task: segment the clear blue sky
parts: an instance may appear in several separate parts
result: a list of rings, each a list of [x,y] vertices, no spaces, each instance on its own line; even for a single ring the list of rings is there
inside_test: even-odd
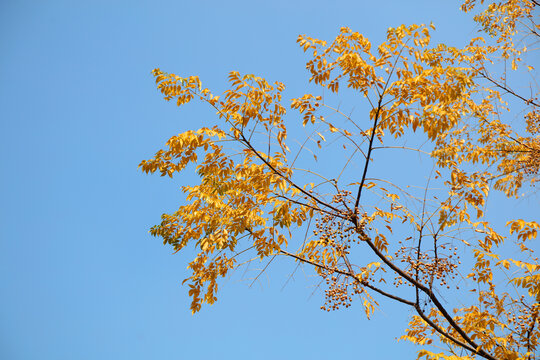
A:
[[[176,254],[148,234],[149,227],[159,221],[160,213],[173,210],[183,198],[178,186],[192,176],[187,173],[173,181],[155,176],[146,176],[136,168],[139,162],[150,157],[172,135],[203,124],[201,106],[193,105],[181,110],[161,99],[149,71],[156,67],[183,75],[199,75],[206,86],[223,91],[229,70],[252,73],[287,84],[290,97],[302,95],[308,76],[304,68],[306,57],[294,42],[300,33],[331,41],[341,26],[348,26],[379,42],[390,25],[433,22],[437,27],[434,40],[459,44],[476,32],[469,18],[459,12],[458,1],[293,1],[29,1],[3,0],[0,5],[0,145],[2,156],[0,227],[0,358],[8,360],[119,359],[413,359],[416,348],[396,340],[406,326],[407,309],[382,302],[384,309],[367,322],[359,305],[336,313],[321,312],[322,295],[314,289],[309,272],[300,272],[284,287],[288,275],[296,265],[285,260],[272,265],[272,277],[252,286],[239,275],[222,283],[217,304],[191,316],[187,291],[180,283],[186,275],[187,254]]]

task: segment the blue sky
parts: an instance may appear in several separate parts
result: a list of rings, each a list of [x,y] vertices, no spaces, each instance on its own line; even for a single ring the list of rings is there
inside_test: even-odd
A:
[[[331,41],[341,26],[348,26],[379,43],[390,25],[433,22],[437,27],[434,41],[460,45],[476,31],[469,18],[459,12],[457,1],[190,1],[3,1],[0,5],[0,146],[2,154],[0,228],[0,358],[14,360],[45,359],[308,359],[353,358],[390,359],[414,357],[416,348],[394,339],[402,333],[409,310],[382,301],[383,310],[367,322],[359,305],[333,314],[319,311],[323,296],[314,289],[309,272],[299,272],[284,286],[296,264],[284,260],[274,263],[270,272],[252,286],[241,275],[222,282],[218,303],[191,316],[186,288],[182,286],[189,254],[175,254],[147,232],[163,212],[172,211],[183,200],[178,186],[193,179],[188,173],[171,180],[142,174],[136,167],[142,159],[148,159],[170,136],[213,120],[212,113],[195,104],[180,110],[160,98],[150,72],[156,67],[183,75],[199,75],[206,87],[224,91],[228,72],[253,73],[287,84],[289,97],[302,95],[309,76],[303,66],[307,58],[295,42],[299,33]]]

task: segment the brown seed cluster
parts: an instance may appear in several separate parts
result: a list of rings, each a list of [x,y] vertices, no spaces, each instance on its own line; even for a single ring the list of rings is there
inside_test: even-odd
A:
[[[351,203],[351,199],[350,197],[352,193],[351,191],[343,190],[342,190],[333,196],[332,203],[337,204],[343,204],[343,205]]]
[[[432,286],[436,280],[440,286],[450,288],[449,282],[455,279],[460,257],[457,253],[457,247],[445,245],[440,245],[436,256],[425,252],[418,253],[417,248],[406,247],[399,240],[400,247],[395,253],[395,259],[400,258],[402,263],[406,263],[405,272],[410,276],[417,279],[421,282]],[[397,276],[394,281],[394,285],[398,287],[403,284],[412,285],[406,281],[400,276]],[[456,286],[457,290],[460,287]]]
[[[322,274],[328,287],[325,291],[325,302],[321,309],[327,311],[337,310],[343,307],[348,308],[351,304],[353,295],[361,294],[363,290],[357,282],[351,282],[328,272]]]
[[[326,214],[316,220],[314,235],[319,237],[321,246],[332,246],[340,253],[347,253],[351,242],[360,242],[358,238],[356,230],[351,223],[345,221],[330,214]],[[351,191],[343,190],[333,196],[332,203],[345,205],[351,202]]]
[[[328,247],[342,259],[348,255],[352,244],[361,242],[355,227],[349,222],[329,214],[325,214],[316,220],[314,234],[319,240],[319,247]],[[325,291],[325,304],[320,308],[326,311],[336,310],[342,307],[348,308],[351,304],[352,298],[355,294],[361,294],[363,290],[357,281],[335,273],[333,270],[321,270],[320,275],[324,278],[327,288]],[[338,205],[345,207],[351,202],[351,192],[344,190],[333,196],[332,203]],[[343,267],[348,271],[345,264],[339,263],[324,264],[331,269]]]
[[[331,246],[337,249],[338,247],[342,252],[351,247],[346,244],[351,235],[354,233],[354,229],[344,229],[344,223],[340,219],[328,214],[316,220],[314,235],[319,237],[321,246]]]
[[[518,315],[516,317],[516,313],[509,313],[509,323],[514,326],[515,331],[520,338],[520,343],[533,342],[538,342],[540,335],[538,328],[540,327],[540,303],[535,303],[529,306],[524,304],[524,296],[522,296],[521,301],[523,305],[519,307]]]

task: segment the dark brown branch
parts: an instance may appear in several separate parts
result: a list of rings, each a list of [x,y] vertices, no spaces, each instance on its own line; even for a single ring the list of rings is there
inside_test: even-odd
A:
[[[384,296],[413,307],[415,306],[414,302],[407,300],[392,294],[386,292],[372,285],[365,281],[360,280],[352,273],[347,272],[337,269],[329,268],[325,266],[309,260],[288,252],[284,250],[280,249],[279,251],[285,255],[292,257],[300,261],[325,270],[331,272],[337,273],[352,278],[357,282],[366,287]]]
[[[325,270],[346,276],[351,277],[362,285],[373,290],[378,293],[384,296],[405,304],[414,307],[415,309],[422,319],[436,331],[451,341],[465,349],[473,353],[487,358],[491,360],[497,360],[486,354],[481,350],[477,351],[469,345],[452,336],[446,332],[425,315],[418,304],[389,293],[375,287],[364,281],[359,280],[353,273],[344,271],[337,269],[332,269],[325,266],[280,249],[279,251],[285,255],[292,257],[300,261]]]
[[[243,133],[240,133],[242,140],[249,149],[268,167],[277,175],[284,179],[285,181],[305,195],[314,200],[318,203],[335,211],[337,213],[334,215],[340,215],[341,211],[334,207],[320,200],[316,197],[301,188],[280,172],[276,169],[261,155],[259,153],[251,144],[245,137]]]
[[[395,60],[382,91],[379,95],[379,98],[373,126],[369,144],[368,148],[368,152],[366,158],[365,165],[354,208],[355,213],[353,215],[355,218],[357,215],[357,211],[363,187],[366,177],[372,150],[373,150],[373,142],[376,132],[377,124],[379,119],[380,111],[382,108],[382,102],[389,83],[392,76],[396,67],[396,65],[405,47],[402,47],[398,55]],[[377,87],[374,88],[379,92],[378,91]]]
[[[415,308],[417,312],[424,321],[436,331],[448,339],[467,350],[475,354],[482,355],[479,353],[473,348],[452,336],[446,332],[425,315],[418,304],[417,305],[416,303]]]
[[[380,251],[372,242],[362,228],[357,217],[354,219],[356,222],[356,228],[364,240],[381,260],[390,268],[408,281],[418,289],[425,293],[448,322],[470,346],[476,349],[480,347],[473,341],[470,338],[458,324],[453,319],[431,290],[406,273],[394,264],[383,254]],[[482,350],[479,350],[478,354],[489,360],[496,360],[496,359]]]
[[[487,80],[489,81],[497,87],[518,98],[525,102],[527,103],[525,104],[531,104],[537,107],[540,107],[540,104],[537,103],[532,100],[534,99],[527,99],[513,91],[513,90],[509,88],[505,85],[500,83],[493,79],[487,74],[484,72],[480,71],[479,74]]]
[[[376,129],[378,121],[381,108],[381,103],[383,98],[382,95],[379,99],[377,110],[375,116],[374,123],[370,139],[363,172],[354,208],[356,214],[358,207],[362,191],[365,181],[369,164],[371,157],[371,153],[373,149],[373,143],[376,132]]]
[[[312,205],[300,202],[301,201],[294,200],[286,196],[275,194],[275,197],[282,198],[286,200],[301,206],[305,206],[315,211],[324,213],[341,218],[342,219],[347,219],[346,217],[339,214],[336,214],[332,212],[316,207],[312,206]]]

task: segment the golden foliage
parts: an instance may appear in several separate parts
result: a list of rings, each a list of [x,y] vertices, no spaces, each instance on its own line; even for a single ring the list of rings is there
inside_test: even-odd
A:
[[[377,297],[389,298],[415,310],[403,339],[422,346],[417,358],[436,359],[533,359],[539,346],[540,266],[529,244],[537,238],[539,224],[535,220],[509,219],[505,228],[484,215],[487,197],[492,190],[502,192],[511,202],[521,189],[536,182],[540,164],[539,107],[537,98],[524,98],[489,73],[492,66],[511,57],[514,71],[520,70],[526,48],[517,49],[517,36],[525,31],[538,36],[534,19],[535,1],[465,1],[462,8],[466,12],[484,8],[475,18],[489,38],[476,37],[464,48],[430,44],[434,25],[404,25],[388,29],[385,42],[374,46],[364,35],[343,27],[331,43],[301,35],[296,42],[311,56],[306,65],[312,83],[341,95],[346,88],[370,104],[365,121],[355,121],[318,95],[306,94],[291,100],[290,109],[300,112],[302,127],[313,129],[294,155],[287,144],[287,131],[297,123],[285,123],[286,109],[282,102],[283,84],[236,72],[229,73],[230,88],[217,97],[195,76],[185,78],[156,69],[152,73],[165,100],[175,100],[180,107],[196,98],[216,110],[218,125],[172,136],[153,158],[141,162],[142,171],[172,177],[193,162],[201,183],[182,187],[187,203],[171,214],[165,214],[151,232],[178,251],[192,243],[198,253],[188,266],[191,275],[187,279],[193,314],[205,303],[215,303],[219,279],[246,262],[284,256],[314,268],[326,285],[324,311],[350,306],[353,301],[360,298],[368,319],[378,306]],[[411,191],[415,184],[388,179],[368,178],[369,167],[379,149],[415,150],[432,158],[434,174],[420,192]],[[305,152],[329,151],[333,143],[343,147],[345,163],[332,179],[308,169],[299,169],[294,162]],[[523,133],[503,119],[516,105],[525,115]],[[424,144],[428,151],[408,146],[407,139]],[[446,296],[460,293],[460,302],[450,305]],[[429,352],[425,346],[438,346],[443,352]],[[360,159],[362,173],[350,165]],[[299,230],[313,235],[301,237]]]

